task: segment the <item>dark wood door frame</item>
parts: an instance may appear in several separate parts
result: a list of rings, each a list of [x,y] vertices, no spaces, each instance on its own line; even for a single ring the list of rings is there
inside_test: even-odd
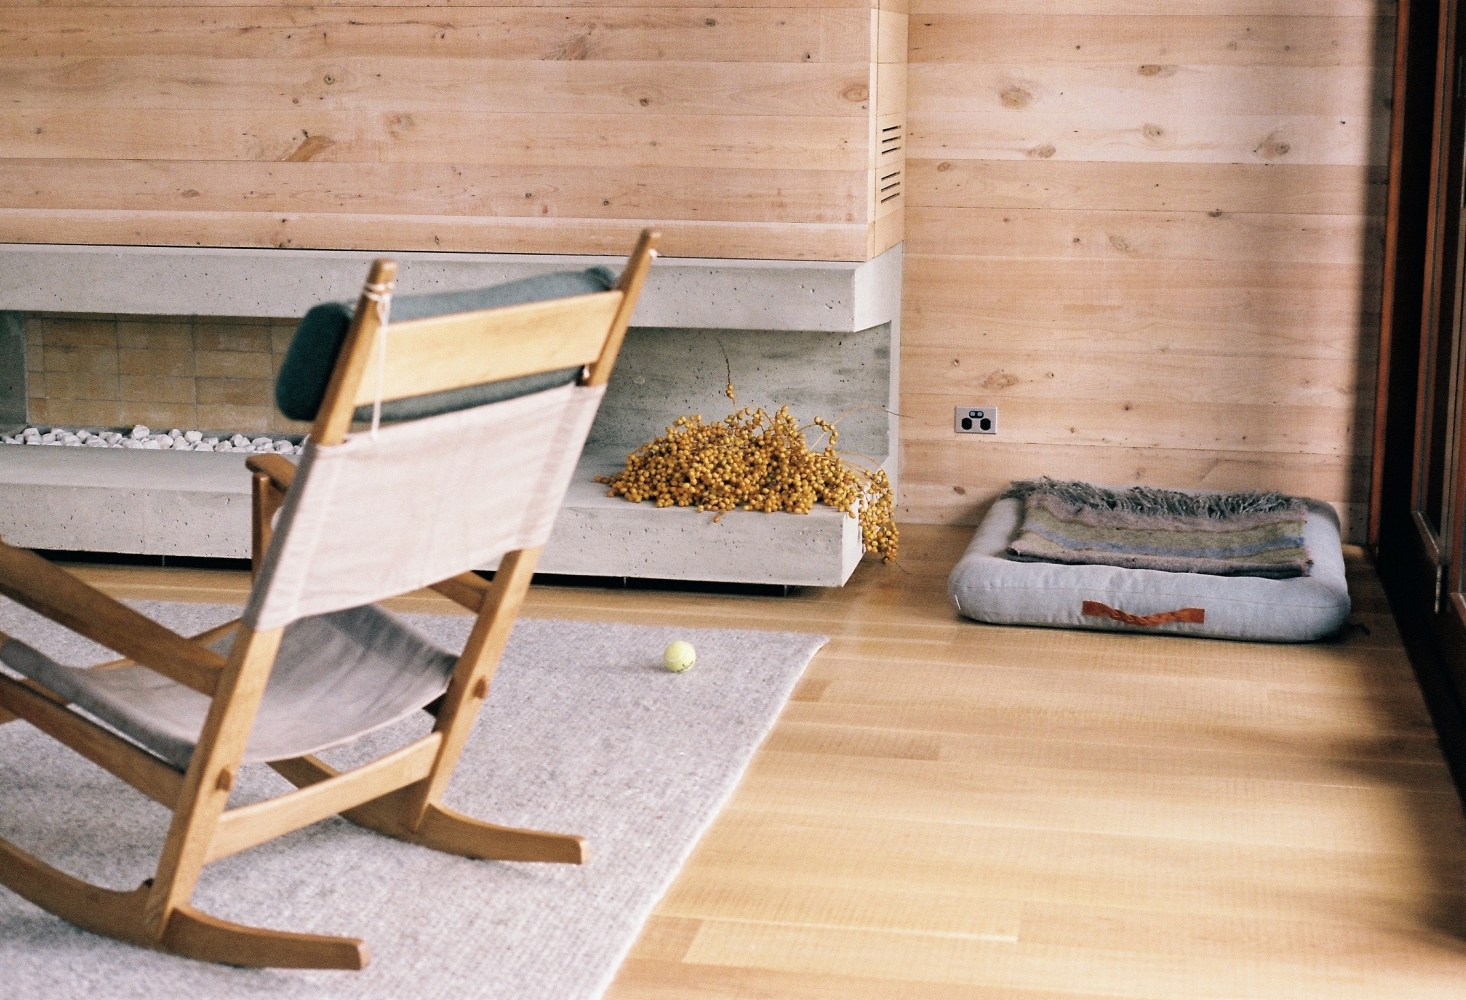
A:
[[[1445,533],[1451,552],[1434,552],[1430,535],[1416,521],[1424,499],[1416,459],[1432,414],[1427,411],[1434,385],[1444,383],[1459,397],[1462,386],[1448,378],[1429,384],[1431,357],[1422,365],[1422,345],[1429,348],[1437,331],[1451,337],[1457,322],[1459,228],[1449,233],[1440,223],[1459,216],[1462,160],[1441,153],[1462,143],[1449,132],[1461,129],[1466,100],[1458,91],[1462,84],[1455,0],[1401,0],[1398,4],[1378,376],[1372,465],[1369,543],[1458,787],[1466,789],[1466,607],[1458,593],[1466,584],[1462,568],[1460,531]],[[1452,564],[1439,601],[1434,579],[1421,571],[1427,560]],[[1456,497],[1466,498],[1466,453],[1459,453],[1454,464]],[[1451,516],[1461,524],[1460,508]]]

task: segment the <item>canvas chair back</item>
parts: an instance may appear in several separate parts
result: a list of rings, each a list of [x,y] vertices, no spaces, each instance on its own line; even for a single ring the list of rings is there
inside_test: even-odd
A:
[[[504,553],[545,545],[605,390],[604,377],[594,379],[592,369],[624,331],[624,290],[388,324],[388,283],[375,280],[368,285],[253,588],[243,621],[254,629],[276,628],[299,618],[367,604],[490,565]],[[583,366],[581,379],[568,384],[493,403],[348,433],[349,414],[389,402]]]
[[[572,384],[470,409],[354,433],[336,445],[308,444],[244,614],[245,623],[256,629],[274,628],[307,616],[363,605],[424,587],[466,571],[489,566],[507,551],[542,546],[549,536],[605,388]]]

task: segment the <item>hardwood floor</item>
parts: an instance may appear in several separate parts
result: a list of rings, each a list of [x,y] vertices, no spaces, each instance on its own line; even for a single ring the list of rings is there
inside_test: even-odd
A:
[[[924,1000],[1081,1000],[1085,998],[1458,998],[1466,996],[1466,823],[1377,579],[1358,557],[1350,565],[1357,626],[1341,641],[1297,647],[983,626],[957,618],[946,599],[945,577],[968,537],[963,529],[907,526],[900,566],[864,565],[842,591],[801,591],[784,598],[542,587],[531,590],[529,616],[827,632],[833,639],[812,665],[735,795],[660,904],[607,996],[612,1000],[920,998]],[[241,573],[89,567],[78,572],[119,597],[240,602],[248,583]],[[399,600],[402,609],[448,611],[448,602],[432,595]]]

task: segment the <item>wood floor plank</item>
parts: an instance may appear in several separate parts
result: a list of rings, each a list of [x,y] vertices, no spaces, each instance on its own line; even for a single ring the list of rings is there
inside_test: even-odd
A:
[[[786,629],[830,635],[735,793],[653,914],[607,996],[612,1000],[1192,1000],[1420,1000],[1461,996],[1466,976],[1466,820],[1378,581],[1360,549],[1348,550],[1354,616],[1345,632],[1328,642],[1287,645],[978,625],[958,618],[946,597],[946,576],[970,538],[970,528],[904,525],[900,565],[866,561],[845,588],[771,594],[549,586],[531,588],[527,616],[707,628]],[[122,598],[243,602],[248,575],[205,570],[78,567],[83,578]],[[388,602],[398,612],[459,613],[446,599],[426,592]]]

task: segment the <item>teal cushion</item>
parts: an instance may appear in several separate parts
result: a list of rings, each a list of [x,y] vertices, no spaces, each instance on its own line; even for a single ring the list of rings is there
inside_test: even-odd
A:
[[[301,421],[314,421],[349,326],[353,308],[334,301],[313,307],[299,323],[277,378],[275,394],[277,406],[286,417]],[[607,291],[614,287],[616,277],[603,266],[580,272],[551,273],[478,290],[393,297],[390,319],[402,321],[461,312],[468,312]],[[382,421],[409,420],[495,402],[573,382],[580,368],[573,368],[382,403]],[[361,407],[356,414],[357,419],[370,419],[370,407]]]

